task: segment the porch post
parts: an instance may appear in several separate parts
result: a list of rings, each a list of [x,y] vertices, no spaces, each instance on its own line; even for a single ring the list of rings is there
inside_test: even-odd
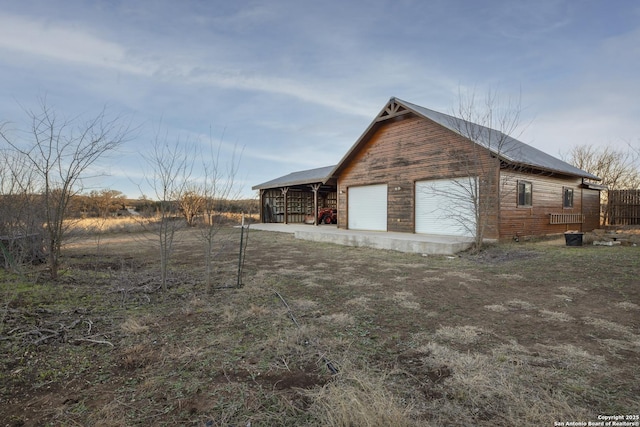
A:
[[[261,223],[265,223],[264,210],[264,194],[265,190],[260,188],[259,193],[259,197],[260,201],[259,206],[259,215],[260,221]]]
[[[318,183],[314,184],[310,184],[310,186],[314,194],[314,225],[319,225],[318,220],[318,191],[322,184],[321,183]]]
[[[284,187],[280,189],[282,193],[284,198],[284,224],[288,224],[288,199],[287,194],[289,190],[289,187]]]

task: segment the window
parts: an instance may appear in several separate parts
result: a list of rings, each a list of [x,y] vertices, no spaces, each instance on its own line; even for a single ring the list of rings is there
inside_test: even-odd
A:
[[[518,181],[517,187],[518,191],[517,190],[518,196],[518,206],[532,206],[532,183],[527,181]]]
[[[563,207],[566,208],[572,208],[573,206],[573,195],[574,193],[572,188],[563,187]]]

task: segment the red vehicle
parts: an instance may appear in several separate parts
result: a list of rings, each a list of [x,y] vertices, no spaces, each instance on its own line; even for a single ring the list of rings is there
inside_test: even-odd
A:
[[[320,208],[318,212],[318,223],[331,224],[337,224],[337,210],[334,208]]]

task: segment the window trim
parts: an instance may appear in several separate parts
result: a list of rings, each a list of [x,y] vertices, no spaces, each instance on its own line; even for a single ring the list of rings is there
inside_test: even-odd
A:
[[[533,185],[531,181],[521,180],[517,180],[517,206],[522,207],[529,208],[533,206]],[[526,189],[528,185],[529,191],[529,200],[526,200],[526,193],[527,195]],[[521,205],[521,195],[522,193],[524,201]],[[521,193],[521,186],[522,184],[524,192]]]
[[[574,205],[574,190],[572,187],[568,187],[564,186],[563,188],[562,197],[562,201],[563,209],[573,209]],[[566,197],[568,192],[570,192],[570,203],[571,204],[567,205],[567,197]]]

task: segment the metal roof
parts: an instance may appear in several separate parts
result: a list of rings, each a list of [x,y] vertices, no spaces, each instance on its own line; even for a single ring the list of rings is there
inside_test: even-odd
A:
[[[252,187],[253,190],[274,188],[281,187],[288,187],[298,185],[317,183],[326,183],[331,177],[331,172],[335,166],[329,166],[325,167],[295,172],[289,174],[261,184]]]
[[[319,183],[325,184],[333,178],[350,160],[359,147],[376,128],[387,106],[392,103],[397,103],[417,115],[431,120],[452,131],[481,145],[506,162],[550,172],[600,181],[600,178],[563,161],[501,132],[442,113],[432,110],[392,97],[379,114],[345,155],[337,165],[295,172],[252,187],[253,190]]]
[[[390,102],[395,101],[419,115],[429,119],[479,144],[509,163],[537,168],[542,170],[586,178],[600,181],[599,177],[571,165],[561,160],[501,132],[445,114],[438,112],[392,97]]]

